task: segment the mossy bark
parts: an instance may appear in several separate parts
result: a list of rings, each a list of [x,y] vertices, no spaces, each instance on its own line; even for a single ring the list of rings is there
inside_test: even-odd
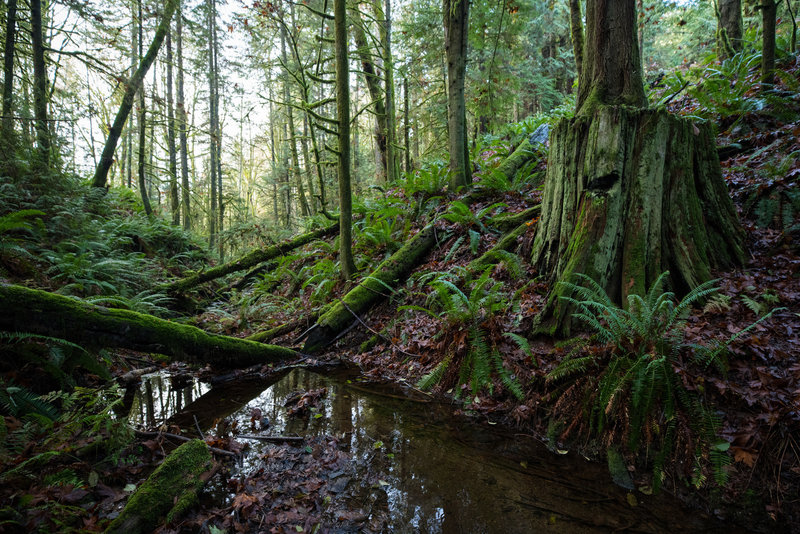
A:
[[[541,219],[533,249],[532,262],[539,272],[548,274],[553,287],[545,308],[536,320],[535,331],[546,333],[568,333],[570,309],[561,299],[563,288],[558,281],[571,281],[573,273],[583,273],[595,279],[616,302],[625,303],[629,294],[642,294],[663,271],[670,270],[672,289],[683,294],[710,278],[711,269],[734,267],[743,263],[745,254],[743,233],[722,177],[710,127],[654,110],[634,110],[623,107],[600,107],[593,115],[564,120],[553,130]]]
[[[183,292],[198,285],[241,270],[247,269],[280,256],[299,247],[321,238],[330,236],[338,232],[339,226],[338,222],[329,226],[312,231],[275,245],[262,249],[256,249],[241,257],[228,263],[210,269],[201,273],[197,273],[163,286],[162,289],[170,293],[176,293]]]
[[[533,224],[532,221],[526,221],[504,235],[493,247],[478,258],[468,264],[467,269],[469,273],[475,274],[490,266],[499,263],[503,259],[499,252],[510,251],[518,245],[520,237],[526,233]]]
[[[517,171],[525,164],[534,159],[538,158],[539,152],[530,142],[527,136],[512,153],[503,160],[497,168],[497,170],[506,176],[509,180],[513,180]]]
[[[419,264],[435,243],[435,231],[432,225],[422,230],[410,240],[405,245],[377,267],[370,275],[366,277],[342,299],[334,304],[329,310],[320,316],[315,325],[310,331],[302,352],[311,353],[322,349],[328,345],[355,320],[354,314],[360,316],[385,297],[392,287],[404,279],[413,268]]]
[[[131,534],[152,532],[164,518],[168,524],[178,519],[197,503],[197,493],[202,487],[205,481],[202,475],[212,469],[212,461],[210,452],[206,443],[200,440],[193,440],[185,443],[173,451],[153,473],[136,491],[130,498],[122,512],[106,529],[106,534]]]
[[[517,228],[524,223],[532,223],[533,220],[538,218],[541,211],[541,204],[538,204],[527,209],[515,214],[499,215],[492,218],[490,224],[494,227],[502,231],[509,231]]]
[[[198,328],[127,310],[108,308],[89,304],[73,298],[13,285],[0,284],[0,301],[7,313],[0,314],[0,330],[27,332],[61,338],[87,347],[119,347],[142,351],[163,353],[186,361],[209,363],[220,366],[239,367],[293,359],[299,356],[297,352],[289,349],[226,336],[210,334]]]

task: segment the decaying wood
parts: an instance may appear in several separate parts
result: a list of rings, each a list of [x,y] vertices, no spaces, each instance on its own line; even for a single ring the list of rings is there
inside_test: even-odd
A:
[[[362,315],[385,297],[398,282],[404,280],[408,274],[427,254],[435,243],[435,231],[433,226],[428,226],[419,232],[400,249],[377,267],[370,275],[366,277],[339,302],[335,303],[328,311],[321,315],[308,334],[303,352],[310,353],[320,350],[329,344],[355,320],[354,314]]]
[[[294,350],[221,335],[210,334],[198,328],[127,310],[110,308],[89,304],[77,299],[15,285],[0,284],[0,300],[5,308],[14,312],[0,314],[0,330],[34,333],[64,339],[84,346],[96,348],[117,347],[146,352],[155,352],[171,356],[184,361],[209,363],[220,366],[240,367],[295,359],[301,356]]]
[[[549,273],[553,288],[544,311],[538,317],[534,331],[551,334],[569,332],[570,307],[561,299],[564,289],[558,281],[573,281],[573,273],[582,273],[596,280],[616,302],[626,303],[629,294],[643,294],[663,271],[670,270],[670,288],[682,295],[711,278],[711,270],[741,265],[744,259],[744,235],[723,179],[709,126],[673,116],[663,111],[600,106],[594,114],[561,121],[551,133],[551,144],[541,217],[533,249],[532,264],[542,273]]]
[[[168,524],[178,519],[197,503],[197,493],[207,480],[203,475],[215,468],[206,443],[200,440],[191,440],[174,450],[143,484],[133,494],[120,514],[109,526],[105,532],[109,534],[124,534],[147,533],[153,531],[165,517]]]
[[[316,240],[336,234],[340,226],[336,223],[331,225],[306,233],[278,244],[261,249],[256,249],[241,257],[228,263],[209,269],[200,273],[192,274],[174,282],[162,286],[163,290],[169,293],[176,293],[183,292],[198,285],[238,271],[244,270],[281,256],[292,250]]]

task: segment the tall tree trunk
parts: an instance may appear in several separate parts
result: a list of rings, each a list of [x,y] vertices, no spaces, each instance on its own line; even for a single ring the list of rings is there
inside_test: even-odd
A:
[[[224,231],[224,225],[225,205],[223,197],[222,149],[222,128],[219,111],[220,107],[220,83],[219,54],[219,46],[218,30],[216,22],[217,13],[216,10],[216,2],[212,5],[214,10],[212,27],[213,53],[214,85],[214,113],[216,152],[216,171],[218,184],[217,191],[218,214],[219,218],[218,231],[220,233]],[[220,238],[218,241],[220,261],[224,261],[224,243]]]
[[[142,59],[136,71],[126,85],[125,93],[114,121],[111,127],[97,168],[92,183],[93,187],[105,187],[109,170],[113,163],[114,153],[123,128],[133,106],[135,96],[143,84],[144,77],[155,59],[165,37],[171,19],[179,0],[167,0],[163,17],[158,26],[153,40],[146,54]]]
[[[762,91],[770,90],[774,84],[775,76],[774,70],[775,66],[776,34],[777,0],[764,0],[760,7],[762,14],[762,28],[763,32],[762,45],[761,79],[762,81]]]
[[[743,42],[743,22],[741,0],[719,0],[717,12],[717,28],[716,41],[717,55],[720,60],[727,59],[742,50]]]
[[[640,58],[635,27],[635,3],[630,0],[587,0],[587,27],[583,58],[583,68],[580,76],[576,115],[580,114],[591,115],[599,104],[616,105],[625,105],[640,108],[647,104],[643,86]]]
[[[187,138],[187,126],[184,89],[183,53],[182,40],[182,0],[178,0],[176,28],[177,80],[177,107],[181,168],[183,227],[187,230],[191,229],[190,189],[189,176]]]
[[[37,142],[41,164],[48,169],[50,161],[50,133],[47,115],[47,80],[44,53],[41,0],[30,0],[31,12],[31,35],[34,77],[34,105],[36,124]]]
[[[408,92],[409,88],[407,76],[403,81],[404,107],[403,111],[404,121],[404,156],[405,162],[404,169],[406,173],[411,172],[410,139],[409,105],[409,96]]]
[[[449,190],[454,191],[461,187],[468,187],[471,183],[471,170],[469,166],[468,142],[466,124],[466,111],[464,90],[467,58],[469,0],[443,0],[443,6],[447,68],[448,122],[448,141],[450,172]]]
[[[356,51],[361,63],[366,85],[374,108],[375,122],[374,136],[377,149],[377,165],[378,173],[377,177],[379,182],[386,182],[388,178],[388,161],[387,122],[386,99],[380,85],[381,78],[372,56],[365,31],[363,18],[359,10],[355,8],[354,13],[356,19],[353,24],[354,38],[356,45]]]
[[[533,248],[532,262],[539,272],[548,275],[552,286],[544,309],[535,320],[535,331],[552,334],[569,332],[572,308],[560,297],[569,296],[561,282],[572,282],[577,272],[595,279],[617,303],[627,303],[629,294],[642,294],[664,270],[669,270],[672,290],[683,294],[709,279],[711,270],[741,265],[744,259],[744,236],[722,177],[710,127],[655,110],[634,109],[645,105],[636,41],[634,0],[589,0],[587,4],[587,36],[576,117],[560,121],[551,133],[547,175],[541,217]]]
[[[173,61],[171,31],[168,31],[166,39],[167,53],[167,130],[169,159],[170,189],[170,199],[172,215],[172,224],[177,226],[180,225],[180,201],[177,174],[177,157],[175,127],[175,121],[173,101]]]
[[[209,248],[213,250],[216,243],[217,211],[217,146],[216,139],[217,129],[215,119],[216,91],[216,84],[215,79],[216,75],[214,58],[215,46],[213,35],[213,29],[216,24],[216,17],[215,0],[208,0],[207,4],[208,10],[208,17],[207,21],[209,68],[208,78],[209,88],[209,164],[210,186],[209,233]]]
[[[338,128],[338,176],[340,211],[340,261],[343,279],[349,279],[356,273],[352,251],[352,204],[350,178],[350,118],[348,50],[348,45],[346,11],[346,0],[334,0],[335,40],[336,93]]]
[[[298,199],[302,216],[307,217],[311,215],[310,208],[306,196],[300,169],[295,126],[293,109],[291,99],[292,97],[290,84],[287,75],[283,82],[284,95],[287,111],[289,133],[286,141],[289,145],[289,149],[291,157],[291,174],[297,187],[298,193]],[[286,27],[282,25],[281,32],[281,53],[284,66],[288,69],[289,64],[286,48]],[[294,6],[292,6],[292,19],[294,19]],[[299,64],[297,68],[303,68]]]
[[[384,68],[385,97],[386,101],[386,146],[387,168],[387,181],[392,182],[398,178],[397,142],[396,138],[397,134],[393,59],[391,49],[391,0],[384,0],[383,9],[380,0],[373,0],[376,18],[378,19],[383,48],[382,53]]]
[[[16,23],[17,0],[9,0],[7,7],[6,18],[4,58],[4,76],[3,93],[2,116],[2,134],[3,140],[6,144],[4,157],[8,157],[8,148],[13,145],[14,129],[13,108],[14,62]]]
[[[145,97],[145,88],[143,83],[139,90],[138,129],[139,138],[138,151],[138,184],[145,212],[147,216],[152,216],[152,210],[149,198],[146,180],[146,167],[145,163],[146,149],[146,120]],[[143,25],[142,0],[138,0],[137,4],[138,6],[138,55],[141,61],[143,49]]]
[[[584,37],[582,19],[580,8],[580,0],[569,0],[570,16],[570,22],[571,36],[576,67],[576,72],[579,79],[583,64]]]

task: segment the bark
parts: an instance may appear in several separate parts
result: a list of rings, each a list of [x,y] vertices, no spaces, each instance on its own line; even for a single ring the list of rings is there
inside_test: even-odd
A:
[[[467,56],[469,0],[444,0],[443,5],[447,67],[448,123],[448,138],[449,162],[451,174],[449,189],[455,192],[458,188],[470,186],[472,180],[467,143],[466,112],[464,90]]]
[[[30,4],[31,10],[31,30],[32,58],[34,74],[34,101],[35,123],[37,138],[37,143],[42,165],[46,168],[49,167],[50,151],[50,133],[47,116],[47,82],[42,27],[42,11],[41,0],[31,0]]]
[[[109,534],[142,534],[152,532],[165,518],[167,523],[172,523],[180,518],[198,503],[198,493],[207,480],[207,474],[213,471],[214,466],[208,446],[201,440],[191,440],[175,449],[135,492],[129,499],[121,513],[114,519],[105,532]]]
[[[583,54],[584,42],[583,27],[580,6],[580,0],[569,0],[570,16],[570,23],[571,35],[576,66],[576,72],[579,77],[583,66]]]
[[[393,59],[391,51],[391,0],[386,0],[381,7],[381,0],[373,0],[373,6],[376,18],[379,24],[380,34],[383,46],[382,54],[383,56],[386,103],[386,133],[387,181],[391,183],[398,179],[398,165],[396,151],[396,122],[395,109],[394,70]]]
[[[336,93],[338,128],[338,178],[340,209],[340,259],[342,278],[347,279],[352,277],[356,271],[352,251],[352,206],[350,156],[350,118],[348,50],[348,45],[346,11],[346,0],[334,0],[335,37],[336,79]]]
[[[743,40],[743,22],[741,0],[719,0],[717,16],[717,33],[716,37],[717,55],[721,60],[731,57],[736,53],[742,50]]]
[[[209,155],[210,189],[209,234],[209,247],[212,251],[216,243],[217,223],[217,160],[218,156],[216,113],[215,109],[218,102],[216,94],[216,74],[214,58],[215,51],[214,34],[213,30],[216,23],[216,17],[215,0],[208,0],[208,18],[207,22],[209,62],[208,66],[209,100]]]
[[[513,180],[518,170],[530,161],[541,158],[541,152],[530,142],[527,136],[510,155],[503,160],[497,168],[497,171],[505,175],[510,181]]]
[[[583,56],[583,66],[580,74],[576,113],[591,116],[600,105],[624,105],[641,108],[647,104],[643,86],[640,57],[636,35],[635,16],[636,12],[634,0],[588,0],[586,18],[587,22]]]
[[[170,183],[170,197],[172,216],[172,224],[176,226],[180,225],[180,201],[177,177],[177,155],[175,133],[175,122],[173,102],[173,61],[171,31],[168,31],[166,39],[167,51],[167,126],[168,148]]]
[[[193,274],[177,281],[163,286],[164,290],[170,293],[183,292],[198,285],[221,277],[231,273],[247,269],[280,256],[294,249],[307,244],[315,240],[335,234],[339,227],[338,223],[309,232],[275,245],[262,249],[256,249],[245,255],[228,263],[210,269],[201,273]]]
[[[409,88],[408,82],[408,78],[404,78],[403,83],[404,107],[403,111],[404,121],[404,169],[406,173],[411,172],[410,139],[409,105],[409,96],[408,92]]]
[[[319,318],[307,337],[303,352],[309,353],[319,351],[327,346],[355,320],[354,314],[360,317],[386,296],[387,286],[391,287],[404,280],[413,268],[421,262],[436,242],[434,226],[428,226],[407,242],[404,246],[383,262],[368,276],[323,314]]]
[[[764,0],[760,8],[762,12],[762,22],[763,30],[761,71],[762,91],[771,89],[774,83],[775,77],[774,71],[775,67],[776,31],[777,1],[773,0]]]
[[[7,308],[15,310],[13,314],[0,314],[0,330],[28,332],[64,339],[91,348],[115,347],[147,352],[156,352],[194,363],[207,363],[227,367],[244,367],[296,358],[298,354],[290,349],[257,343],[232,337],[210,334],[198,328],[127,310],[109,308],[88,304],[78,299],[13,285],[1,284],[0,289],[0,299]]]
[[[537,318],[536,331],[552,334],[569,332],[570,309],[559,298],[564,292],[558,281],[572,281],[572,273],[583,273],[595,279],[616,302],[626,303],[629,294],[642,294],[663,271],[670,270],[672,289],[681,295],[711,278],[711,269],[723,269],[741,265],[744,259],[744,236],[723,180],[710,127],[672,116],[664,111],[636,110],[620,107],[601,107],[593,117],[580,117],[560,122],[552,133],[541,220],[533,247],[532,264],[553,283],[545,309]]]
[[[187,230],[191,229],[190,189],[189,182],[188,151],[187,141],[186,114],[184,90],[184,80],[182,34],[182,11],[181,0],[178,0],[176,27],[177,80],[177,109],[181,167],[182,203],[183,227]]]
[[[387,150],[387,116],[384,96],[380,84],[380,76],[371,55],[364,27],[363,19],[359,10],[355,8],[354,13],[356,19],[353,24],[354,38],[356,45],[356,51],[361,62],[363,72],[368,91],[373,104],[376,123],[374,133],[375,142],[379,156],[378,167],[379,171],[377,176],[379,183],[388,181],[387,165],[389,160]]]
[[[114,153],[123,128],[133,106],[135,96],[142,86],[144,77],[155,59],[166,35],[170,20],[177,6],[179,0],[167,0],[163,17],[157,28],[155,36],[146,54],[142,59],[136,71],[126,85],[125,92],[114,122],[111,127],[97,168],[92,183],[93,187],[105,187],[109,170],[113,163]]]
[[[291,174],[293,175],[298,191],[298,199],[300,206],[302,217],[309,217],[312,213],[306,195],[302,175],[300,170],[299,157],[297,146],[297,135],[294,118],[293,107],[291,104],[291,92],[289,83],[287,78],[284,78],[284,96],[287,107],[288,122],[289,134],[286,140],[289,144],[292,165]],[[282,32],[281,45],[283,61],[284,65],[288,65],[288,60],[285,45],[285,37],[286,29],[282,26]]]
[[[145,168],[146,134],[146,110],[145,105],[144,84],[139,90],[138,127],[139,140],[138,151],[138,185],[143,205],[146,215],[152,216],[152,209],[150,203],[146,181]],[[143,0],[138,0],[138,42],[139,48],[137,57],[142,58],[143,44],[143,25],[142,4]],[[156,61],[154,56],[153,61]]]
[[[4,74],[3,93],[2,116],[2,127],[4,140],[11,140],[14,130],[13,113],[14,59],[16,24],[17,0],[9,0],[7,7],[6,18],[4,58]]]

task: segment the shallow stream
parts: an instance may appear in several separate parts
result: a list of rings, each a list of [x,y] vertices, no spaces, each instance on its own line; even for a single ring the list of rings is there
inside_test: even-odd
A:
[[[423,397],[409,400],[398,387],[383,387],[362,383],[354,376],[325,377],[305,370],[294,370],[274,381],[247,381],[213,389],[192,379],[185,387],[173,387],[169,378],[159,373],[145,377],[132,405],[131,422],[150,427],[166,424],[180,426],[187,435],[197,435],[197,425],[205,432],[215,424],[234,424],[239,434],[260,435],[338,436],[340,447],[352,456],[357,480],[377,480],[386,497],[385,510],[390,532],[497,533],[564,532],[738,532],[736,528],[684,508],[668,495],[649,496],[613,485],[605,465],[588,462],[575,453],[555,454],[534,438],[452,415],[455,407]],[[288,395],[323,388],[327,391],[317,408],[300,418],[289,418],[284,403]],[[258,469],[259,451],[277,445],[249,439],[251,447],[235,470],[238,477]]]

